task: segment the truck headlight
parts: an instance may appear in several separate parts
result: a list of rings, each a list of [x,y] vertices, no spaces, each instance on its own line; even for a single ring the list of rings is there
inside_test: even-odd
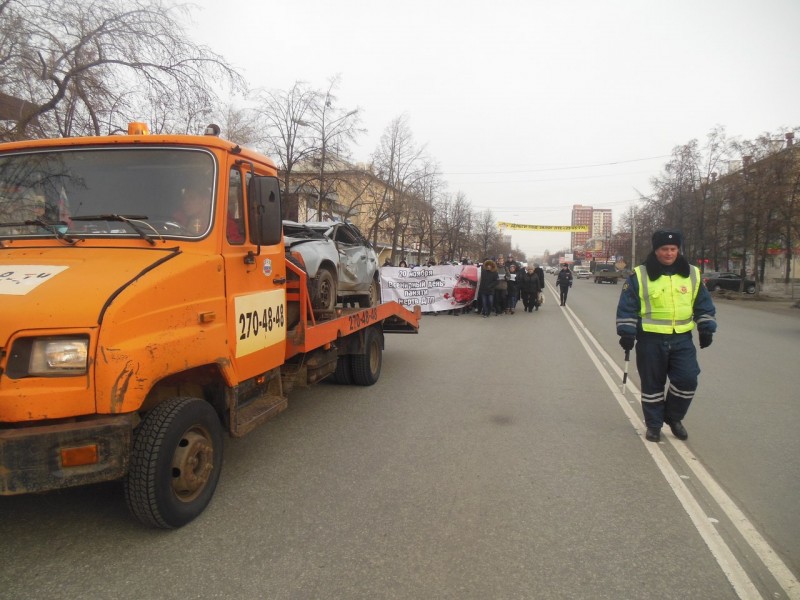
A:
[[[13,379],[18,379],[32,376],[36,377],[49,376],[78,376],[86,374],[88,370],[88,358],[89,336],[53,336],[39,338],[33,337],[17,339],[12,346],[7,365],[6,375]]]
[[[56,339],[37,339],[32,342],[29,366],[29,375],[36,376],[41,376],[62,374],[67,375],[78,375],[86,373],[88,361],[88,340],[80,338],[60,338]]]

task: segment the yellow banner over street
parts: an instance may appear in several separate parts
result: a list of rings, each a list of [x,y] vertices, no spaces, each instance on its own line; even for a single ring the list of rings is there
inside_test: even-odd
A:
[[[588,232],[589,228],[588,225],[565,225],[561,226],[557,225],[532,225],[504,222],[497,222],[498,227],[516,230],[544,231],[563,232]]]

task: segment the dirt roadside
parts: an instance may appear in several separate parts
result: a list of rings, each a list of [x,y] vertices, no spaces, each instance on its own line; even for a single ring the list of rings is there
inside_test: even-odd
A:
[[[790,298],[778,295],[773,295],[767,292],[756,295],[741,294],[734,292],[719,291],[711,294],[713,300],[715,304],[724,303],[734,303],[748,308],[767,311],[779,314],[786,314],[800,317],[800,298]]]

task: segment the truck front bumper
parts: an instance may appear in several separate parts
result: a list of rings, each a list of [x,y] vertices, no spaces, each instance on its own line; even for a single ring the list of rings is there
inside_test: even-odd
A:
[[[136,413],[126,415],[97,417],[89,420],[0,430],[0,495],[12,495],[50,490],[118,479],[127,472],[134,427],[139,422]],[[88,448],[95,456],[91,463],[65,467],[62,460],[66,452],[76,448]]]

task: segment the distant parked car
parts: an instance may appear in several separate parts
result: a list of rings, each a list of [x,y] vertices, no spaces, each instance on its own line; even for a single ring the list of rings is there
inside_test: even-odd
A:
[[[590,269],[587,267],[577,266],[579,267],[575,267],[574,274],[577,279],[589,279],[592,275]]]
[[[742,288],[747,294],[754,294],[756,290],[756,285],[754,280],[745,279],[743,288],[740,287],[742,282],[741,276],[732,272],[707,272],[703,274],[703,281],[710,293],[721,289],[738,292]]]
[[[371,244],[353,224],[344,222],[310,222],[301,224],[291,221],[282,221],[287,250],[300,255],[309,278],[309,289],[313,306],[318,309],[333,310],[338,302],[356,301],[360,307],[376,306],[380,301],[380,285],[377,256]]]

